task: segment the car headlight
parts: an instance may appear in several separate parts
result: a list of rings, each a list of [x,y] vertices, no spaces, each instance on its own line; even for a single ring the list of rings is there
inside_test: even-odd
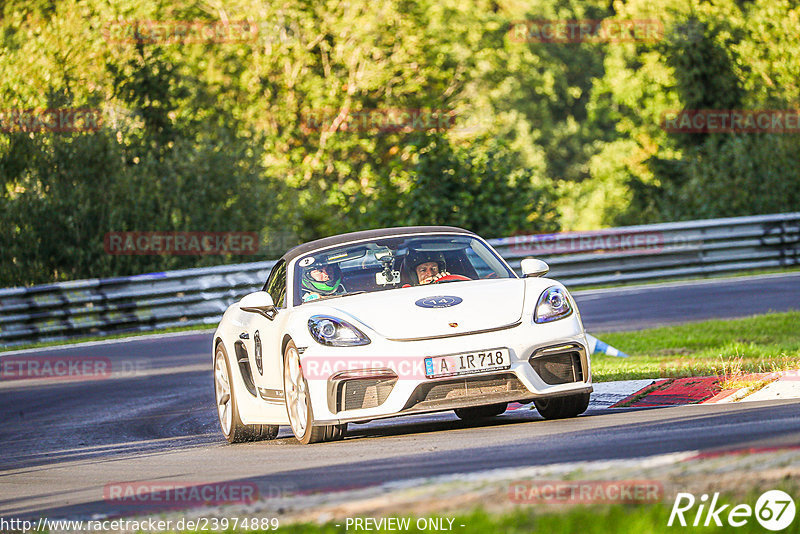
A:
[[[565,289],[553,286],[549,288],[540,295],[534,315],[534,323],[544,323],[549,322],[563,318],[571,314],[573,309]]]
[[[308,327],[312,336],[318,343],[329,346],[352,346],[365,345],[370,343],[370,339],[363,333],[354,326],[343,320],[328,316],[316,315],[310,318],[308,322]]]

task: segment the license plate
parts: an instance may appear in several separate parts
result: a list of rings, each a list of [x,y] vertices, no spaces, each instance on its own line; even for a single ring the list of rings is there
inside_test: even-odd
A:
[[[430,357],[425,358],[425,370],[427,378],[434,378],[472,374],[486,371],[501,370],[510,368],[510,361],[509,350],[505,348],[494,349],[453,355]]]

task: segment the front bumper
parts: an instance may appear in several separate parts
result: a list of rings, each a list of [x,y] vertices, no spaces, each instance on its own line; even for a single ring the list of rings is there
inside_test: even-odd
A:
[[[369,345],[357,347],[326,347],[312,342],[302,351],[301,360],[308,384],[315,424],[336,424],[439,411],[504,402],[527,401],[544,397],[553,397],[592,391],[590,363],[585,336],[579,316],[574,313],[571,317],[545,324],[522,324],[502,330],[435,339],[408,341],[373,340]],[[481,351],[500,347],[508,348],[510,357],[510,368],[455,377],[429,379],[414,369],[424,369],[424,357]],[[320,362],[330,363],[321,367],[332,371],[320,373]]]

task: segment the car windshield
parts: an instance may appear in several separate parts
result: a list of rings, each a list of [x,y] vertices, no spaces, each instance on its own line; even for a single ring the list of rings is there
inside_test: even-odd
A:
[[[468,236],[438,235],[413,235],[415,236],[381,238],[313,252],[298,259],[295,263],[294,281],[295,285],[294,304],[299,305],[306,302],[368,292],[384,291],[434,283],[445,283],[484,279],[511,278],[517,277],[499,258],[496,253],[479,240]]]

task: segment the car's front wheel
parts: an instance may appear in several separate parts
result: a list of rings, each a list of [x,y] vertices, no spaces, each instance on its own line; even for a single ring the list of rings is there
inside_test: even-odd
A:
[[[307,382],[303,374],[298,351],[294,342],[290,341],[287,345],[284,354],[284,395],[288,416],[292,430],[296,438],[304,444],[343,439],[347,424],[335,425],[315,425]]]
[[[578,394],[558,397],[537,399],[534,404],[538,412],[546,419],[560,419],[574,417],[584,412],[588,408],[590,397],[589,393]]]
[[[245,425],[240,418],[231,379],[231,369],[229,359],[223,344],[219,342],[215,353],[214,374],[215,396],[218,416],[222,432],[229,443],[270,439],[277,437],[279,427],[275,425]]]
[[[493,417],[501,414],[506,411],[508,404],[506,403],[500,403],[491,405],[454,409],[456,416],[463,420],[473,420]]]

